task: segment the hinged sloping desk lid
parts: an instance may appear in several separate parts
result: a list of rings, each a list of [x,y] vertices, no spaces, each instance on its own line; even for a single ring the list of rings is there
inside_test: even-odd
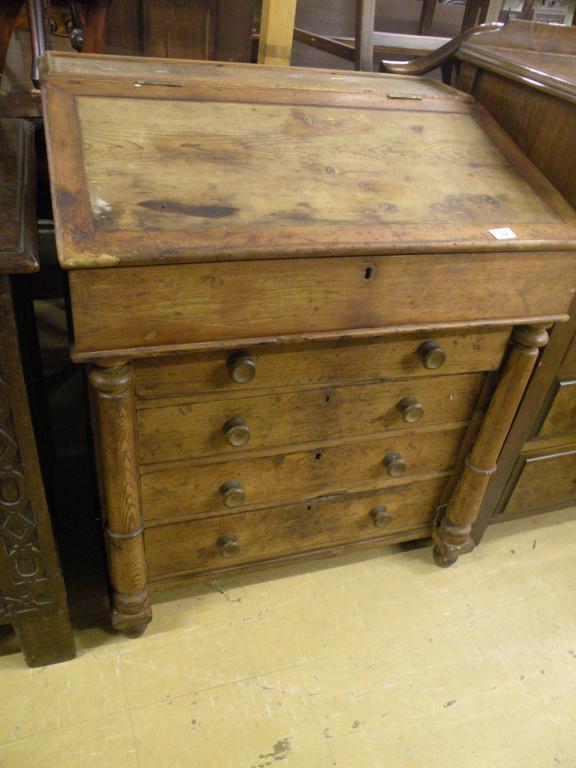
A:
[[[402,77],[285,68],[49,53],[43,61],[44,102],[59,253],[62,265],[68,268],[171,263],[209,260],[353,254],[568,248],[576,243],[573,211],[473,99],[435,82]],[[491,230],[504,230],[503,240]]]

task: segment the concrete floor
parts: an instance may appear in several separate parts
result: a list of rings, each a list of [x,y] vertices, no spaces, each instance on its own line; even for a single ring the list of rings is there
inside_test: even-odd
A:
[[[492,527],[480,548],[447,571],[432,566],[430,549],[404,551],[396,547],[200,585],[154,596],[154,621],[143,638],[130,641],[94,627],[76,632],[80,655],[75,661],[44,669],[28,670],[7,636],[0,644],[0,763],[3,768],[187,768],[429,768],[551,768],[576,766],[576,515],[570,510]]]

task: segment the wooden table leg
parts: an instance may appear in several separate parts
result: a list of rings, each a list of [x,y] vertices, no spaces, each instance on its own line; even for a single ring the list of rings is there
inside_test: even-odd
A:
[[[89,376],[95,419],[95,435],[111,586],[113,606],[112,624],[132,638],[141,635],[152,618],[147,589],[147,578],[139,484],[135,424],[135,403],[132,364],[103,361],[91,368]]]
[[[263,0],[258,57],[258,63],[286,66],[290,65],[296,13],[297,0]]]
[[[82,49],[82,53],[103,53],[105,45],[105,37],[107,16],[111,0],[92,0],[86,11]]]
[[[540,351],[548,342],[547,326],[519,326],[512,333],[512,346],[499,383],[490,403],[479,433],[459,478],[440,525],[432,534],[435,543],[434,556],[437,564],[443,567],[451,566],[460,555],[470,552],[474,547],[471,530],[479,512],[491,477],[497,469],[497,461],[539,356]]]

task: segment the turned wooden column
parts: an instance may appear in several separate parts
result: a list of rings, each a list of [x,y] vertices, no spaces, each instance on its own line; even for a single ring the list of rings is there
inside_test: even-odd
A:
[[[547,326],[520,326],[514,329],[511,340],[512,344],[499,384],[493,396],[476,440],[468,457],[439,527],[433,532],[435,560],[439,566],[447,567],[455,563],[459,556],[471,551],[475,546],[470,532],[478,514],[491,477],[496,471],[498,458],[539,356],[540,350],[548,341]]]
[[[89,375],[94,413],[98,464],[113,606],[112,621],[114,627],[133,637],[141,635],[152,618],[147,589],[147,578],[136,449],[135,406],[132,367],[130,363],[103,361],[91,368]]]

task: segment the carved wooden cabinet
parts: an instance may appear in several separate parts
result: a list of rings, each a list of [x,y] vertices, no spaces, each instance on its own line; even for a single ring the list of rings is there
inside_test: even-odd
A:
[[[64,586],[51,529],[27,395],[20,344],[26,345],[27,339],[21,337],[18,317],[22,308],[17,274],[37,271],[33,126],[23,120],[4,119],[0,121],[0,624],[11,624],[15,629],[27,663],[33,667],[73,658],[75,651],[68,616]]]
[[[575,213],[472,97],[432,82],[351,73],[203,63],[48,54],[43,63],[43,91],[59,257],[69,276],[75,359],[88,364],[116,627],[136,636],[150,620],[149,590],[223,573],[433,535],[437,563],[447,566],[474,547],[470,533],[511,423],[552,325],[566,320],[576,278]]]

